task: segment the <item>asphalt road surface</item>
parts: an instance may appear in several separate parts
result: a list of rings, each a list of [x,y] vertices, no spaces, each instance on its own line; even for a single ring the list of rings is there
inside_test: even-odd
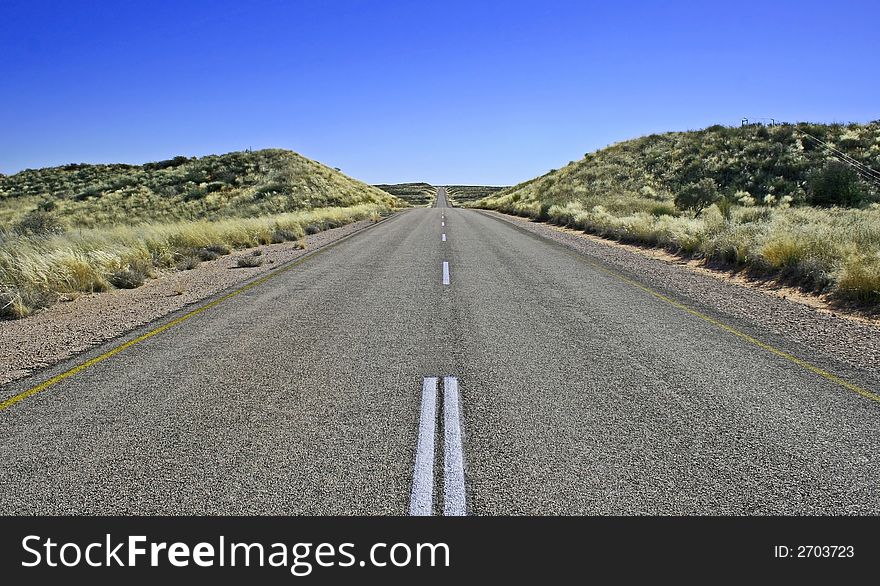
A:
[[[599,268],[572,251],[476,211],[450,208],[441,189],[435,207],[405,211],[329,248],[273,278],[92,365],[0,412],[0,513],[439,514],[747,514],[880,513],[880,404]],[[114,347],[110,344],[3,390],[6,398],[34,386]],[[854,372],[846,380],[876,391],[872,374]]]

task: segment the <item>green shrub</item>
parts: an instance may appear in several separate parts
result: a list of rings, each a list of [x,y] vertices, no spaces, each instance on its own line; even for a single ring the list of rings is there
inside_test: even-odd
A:
[[[176,265],[177,270],[183,271],[195,269],[201,262],[201,258],[196,254],[184,256]]]
[[[232,248],[227,244],[211,244],[204,247],[204,251],[218,255],[218,256],[231,254]]]
[[[144,165],[145,168],[151,170],[160,170],[178,167],[186,164],[191,160],[187,157],[183,156],[177,156],[172,159],[152,163],[148,163]]]
[[[145,272],[131,267],[125,269],[119,270],[111,274],[109,280],[114,287],[122,289],[133,289],[143,285],[147,276]]]
[[[242,256],[237,259],[236,266],[240,268],[253,268],[261,266],[263,264],[263,260],[261,257],[262,253],[259,251],[255,251],[253,254]]]
[[[837,161],[831,161],[821,169],[812,174],[809,183],[809,202],[818,206],[831,206],[856,207],[862,204],[867,198],[867,192],[864,185],[857,172],[847,165]]]
[[[725,221],[730,221],[734,205],[730,199],[721,197],[723,198],[716,199],[715,204]]]
[[[272,234],[272,243],[276,244],[285,242],[298,240],[300,236],[295,231],[287,229],[276,229]]]
[[[534,219],[541,221],[545,221],[550,220],[549,211],[553,204],[549,202],[541,202],[539,206],[538,212]]]
[[[13,230],[18,234],[22,235],[43,236],[62,233],[65,231],[64,223],[53,213],[49,211],[40,210],[32,211],[23,217],[14,225]]]
[[[851,257],[846,261],[839,282],[839,290],[841,296],[864,302],[880,303],[880,254],[871,255],[863,254]]]
[[[7,319],[20,319],[26,317],[31,314],[36,310],[46,307],[52,303],[55,299],[53,295],[48,291],[44,289],[28,289],[24,290],[10,289],[0,289],[0,317]]]
[[[704,177],[698,181],[682,188],[675,197],[674,201],[676,206],[680,209],[685,210],[689,209],[698,212],[721,199],[721,195],[714,180],[708,177]]]

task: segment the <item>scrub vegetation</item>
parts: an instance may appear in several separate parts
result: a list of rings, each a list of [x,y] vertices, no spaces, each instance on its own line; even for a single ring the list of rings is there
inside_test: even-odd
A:
[[[557,170],[476,201],[471,205],[571,227],[625,242],[664,248],[687,257],[696,257],[796,285],[809,292],[830,294],[836,299],[877,306],[880,299],[880,184],[872,175],[880,168],[880,120],[865,125],[813,124],[732,127],[714,126],[703,130],[652,135],[611,145]]]
[[[114,288],[135,288],[165,270],[188,270],[240,248],[290,241],[304,242],[305,235],[364,219],[374,219],[406,203],[385,192],[349,178],[332,169],[288,151],[268,150],[195,158],[180,157],[146,165],[74,165],[21,172],[10,176],[0,176],[0,317],[23,317],[62,298]]]
[[[497,186],[476,186],[452,185],[446,187],[448,196],[452,204],[460,206],[465,205],[483,198],[488,197],[506,188]]]
[[[416,206],[430,206],[434,201],[436,194],[436,187],[424,182],[419,182],[415,183],[383,184],[374,186],[380,189],[404,200],[411,205]]]
[[[410,204],[416,206],[428,206],[432,205],[436,196],[437,187],[427,183],[421,182],[417,183],[383,184],[375,186],[406,201]],[[451,185],[446,187],[449,200],[452,205],[464,205],[492,195],[506,187]]]

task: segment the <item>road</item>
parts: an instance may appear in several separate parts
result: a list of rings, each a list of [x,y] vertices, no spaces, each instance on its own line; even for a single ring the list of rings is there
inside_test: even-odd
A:
[[[386,514],[749,514],[880,513],[880,404],[645,290],[562,247],[479,212],[450,207],[441,188],[434,208],[413,209],[396,215],[317,254],[292,269],[92,365],[0,412],[0,509],[1,513]],[[6,396],[18,393],[112,348],[112,344],[5,389]],[[851,373],[849,381],[876,390],[871,373]]]

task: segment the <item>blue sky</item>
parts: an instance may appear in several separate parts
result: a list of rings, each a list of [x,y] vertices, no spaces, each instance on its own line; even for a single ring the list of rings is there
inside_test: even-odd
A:
[[[148,1],[4,0],[0,5],[0,172],[72,162],[133,162],[269,147],[289,148],[368,182],[427,181],[439,184],[510,184],[536,176],[610,143],[648,133],[736,123],[744,116],[794,121],[868,121],[880,118],[880,35],[876,30],[880,9],[877,1],[725,2],[519,2],[237,1]]]

